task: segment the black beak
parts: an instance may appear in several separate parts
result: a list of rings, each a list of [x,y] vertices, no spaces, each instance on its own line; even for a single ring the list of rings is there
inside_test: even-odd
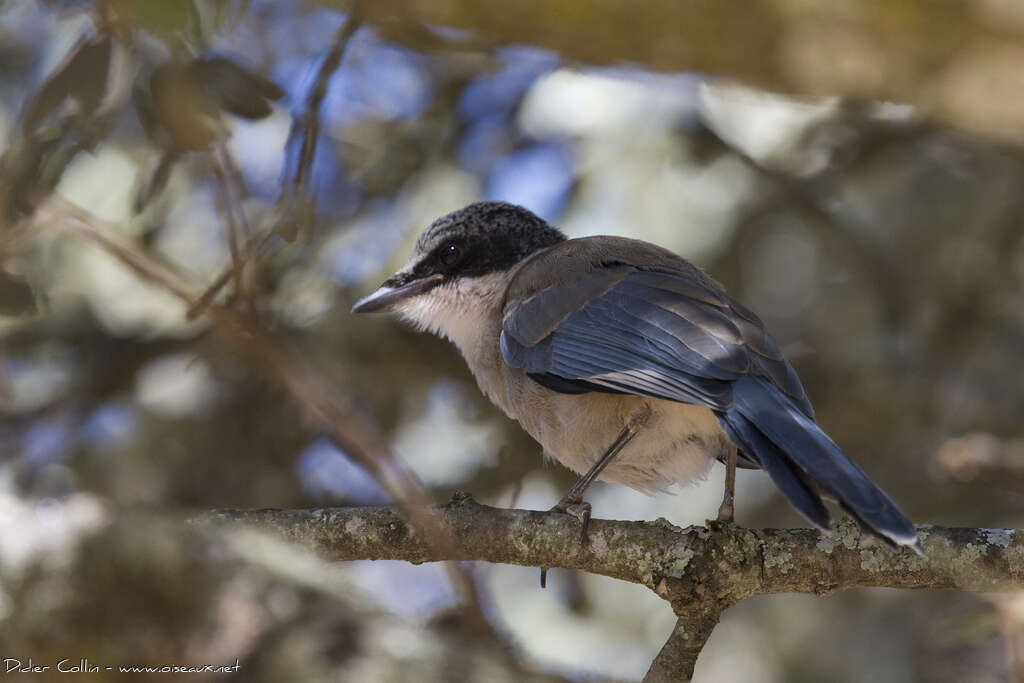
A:
[[[413,280],[401,285],[389,285],[394,278],[388,280],[373,292],[357,301],[351,309],[352,313],[364,313],[390,310],[397,303],[406,299],[426,292],[440,284],[445,277],[440,274],[434,274]]]

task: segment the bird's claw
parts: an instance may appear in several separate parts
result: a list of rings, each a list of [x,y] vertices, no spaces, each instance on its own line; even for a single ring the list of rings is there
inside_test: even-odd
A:
[[[592,511],[591,505],[584,501],[574,501],[568,498],[565,498],[549,510],[549,512],[565,514],[575,517],[581,524],[580,542],[582,546],[587,540],[587,532]],[[547,567],[541,567],[541,571],[540,582],[541,588],[546,588],[546,583]]]
[[[580,540],[581,544],[585,544],[587,540],[587,531],[591,516],[592,508],[590,504],[584,501],[564,498],[549,511],[550,512],[565,514],[575,517],[581,524],[581,531]]]
[[[591,515],[592,509],[590,504],[586,502],[581,502],[567,506],[564,512],[574,517],[580,522],[581,526],[580,541],[581,545],[587,543],[587,532]]]

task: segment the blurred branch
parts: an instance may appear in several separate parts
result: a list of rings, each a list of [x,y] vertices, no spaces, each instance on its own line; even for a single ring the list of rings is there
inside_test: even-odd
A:
[[[251,305],[252,301],[248,295],[245,279],[245,265],[250,252],[248,248],[243,249],[241,239],[253,240],[245,216],[244,209],[241,204],[242,197],[235,197],[232,186],[239,187],[242,183],[235,181],[238,175],[226,146],[219,143],[211,152],[210,159],[214,180],[214,197],[225,224],[231,261],[230,273],[235,285],[235,296]]]
[[[399,15],[411,26],[421,24],[461,28],[478,39],[500,44],[527,44],[559,52],[566,60],[592,64],[642,64],[654,70],[710,74],[778,92],[831,95],[910,103],[964,129],[1005,140],[1024,140],[1024,99],[1016,91],[996,100],[988,96],[993,84],[1005,83],[1024,66],[1024,43],[1017,3],[939,3],[917,0],[895,3],[884,0],[861,0],[853,13],[843,3],[751,2],[744,0],[655,0],[646,3],[614,2],[580,4],[577,0],[506,2],[495,0],[424,0],[413,4],[384,0],[366,4],[366,21],[391,27]],[[393,27],[388,37],[413,42],[416,34],[407,39]]]
[[[242,352],[259,361],[259,366],[289,392],[311,418],[322,428],[347,452],[376,477],[388,492],[397,499],[422,503],[426,501],[412,475],[390,458],[382,435],[364,420],[356,416],[352,406],[342,404],[316,379],[316,375],[282,347],[250,317],[224,306],[210,305],[207,309],[217,331]],[[59,225],[69,232],[88,238],[120,261],[145,281],[160,286],[181,300],[187,307],[196,299],[191,287],[180,274],[115,236],[115,229],[100,219],[62,199],[52,198],[36,212],[35,221]]]
[[[864,221],[843,197],[842,178],[851,173],[850,164],[838,164],[833,161],[824,170],[809,176],[801,176],[758,161],[745,150],[731,143],[711,127],[705,127],[707,134],[774,189],[764,200],[757,203],[740,221],[740,227],[753,224],[759,219],[774,212],[795,209],[822,226],[829,228],[832,236],[842,239],[849,258],[865,271],[864,281],[876,289],[878,302],[885,312],[885,320],[893,332],[897,332],[904,321],[904,312],[913,306],[905,300],[908,288],[902,280],[902,272],[882,247],[869,239],[870,230],[865,229]],[[856,121],[856,135],[853,141],[847,141],[846,146],[856,151],[855,158],[863,158],[872,148],[882,148],[897,141],[908,144],[921,137],[928,129],[917,122],[895,124],[887,121],[872,121],[856,112],[856,103],[847,103],[847,126]],[[839,126],[839,121],[831,121],[830,125]],[[897,357],[898,350],[893,348],[893,355]]]
[[[419,563],[446,560],[467,560],[587,571],[647,586],[670,603],[680,620],[648,674],[647,681],[676,681],[691,677],[696,658],[723,611],[753,595],[789,592],[824,594],[849,587],[946,588],[985,592],[1024,588],[1024,531],[919,526],[922,557],[907,549],[895,550],[861,534],[853,522],[845,522],[830,536],[808,529],[750,529],[721,525],[681,529],[662,520],[647,522],[591,520],[586,543],[580,544],[578,522],[567,514],[494,508],[477,503],[466,494],[457,493],[449,503],[422,510],[450,540],[443,548],[430,542],[408,523],[397,507],[368,507],[301,510],[221,510],[207,513],[194,522],[215,528],[254,527],[313,549],[329,560],[386,559]]]
[[[231,263],[223,269],[202,294],[195,298],[186,312],[186,319],[192,320],[200,316],[207,308],[222,289],[232,278],[235,272],[235,265]],[[255,259],[264,251],[275,235],[274,227],[263,232],[262,236],[255,235],[247,239],[241,251],[243,255],[242,262],[243,267],[248,259]],[[271,223],[277,224],[281,218],[281,214],[275,214]]]
[[[331,48],[321,64],[313,84],[308,93],[303,113],[295,116],[286,149],[293,149],[298,145],[290,185],[282,195],[283,204],[293,210],[285,212],[285,218],[291,219],[290,224],[283,221],[277,226],[277,232],[288,241],[293,240],[299,228],[298,223],[305,222],[310,213],[309,183],[315,159],[316,147],[320,134],[320,110],[327,93],[331,78],[339,67],[350,40],[362,23],[361,9],[358,0],[353,0],[344,21],[335,34]]]
[[[320,127],[319,115],[322,104],[326,96],[330,79],[339,67],[349,41],[361,24],[358,2],[353,2],[344,22],[335,35],[331,48],[320,67],[313,85],[310,90],[306,102],[305,110],[301,118],[297,119],[293,134],[302,138],[298,161],[292,181],[293,189],[306,188],[311,173]]]
[[[292,242],[301,224],[308,222],[312,211],[308,191],[320,130],[320,109],[327,93],[330,79],[340,65],[349,41],[361,24],[358,3],[354,0],[345,20],[335,35],[332,47],[322,63],[308,94],[303,114],[295,116],[286,149],[299,146],[290,185],[284,192],[270,221],[271,227],[260,236],[254,236],[246,220],[242,201],[245,195],[245,185],[241,174],[226,147],[221,142],[213,152],[211,160],[217,186],[218,208],[224,216],[227,225],[232,262],[189,307],[185,317],[192,320],[202,314],[227,283],[234,279],[236,292],[240,292],[244,282],[244,269],[264,251],[276,235]],[[239,234],[244,234],[246,240],[244,244],[239,243]]]
[[[318,375],[268,333],[253,317],[225,306],[210,304],[206,310],[216,332],[238,352],[249,357],[258,369],[287,392],[311,422],[365,469],[399,504],[421,537],[445,555],[452,540],[436,527],[433,518],[423,512],[430,498],[415,476],[392,456],[384,437],[368,418],[318,379]],[[88,238],[124,264],[142,279],[165,289],[188,306],[196,299],[192,289],[180,274],[117,237],[115,228],[88,212],[58,197],[52,197],[34,213],[35,222],[55,225],[68,232]],[[466,572],[456,566],[448,564],[450,577],[469,607],[468,614],[471,625],[482,627],[486,625],[475,586]]]

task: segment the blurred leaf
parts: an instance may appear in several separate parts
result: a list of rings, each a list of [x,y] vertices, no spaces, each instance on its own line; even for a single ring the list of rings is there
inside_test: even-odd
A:
[[[269,101],[278,99],[284,95],[282,89],[271,81],[223,57],[211,57],[187,63],[169,62],[155,69],[150,79],[148,93],[140,89],[135,90],[134,98],[139,119],[151,139],[171,147],[175,152],[196,151],[208,148],[224,132],[220,116],[224,111],[251,119],[265,118],[272,110]]]
[[[214,56],[183,63],[174,61],[160,65],[152,72],[148,89],[138,86],[132,93],[138,118],[149,138],[165,149],[160,160],[140,186],[134,204],[135,212],[141,212],[150,201],[161,193],[166,184],[175,161],[182,153],[205,150],[228,133],[220,116],[225,111],[249,119],[263,119],[272,112],[270,101],[280,99],[284,93],[277,84],[225,57]]]
[[[93,149],[114,119],[124,101],[135,73],[135,58],[125,45],[104,33],[84,38],[68,51],[63,60],[44,81],[25,107],[21,123],[21,136],[13,139],[4,155],[3,170],[8,180],[10,202],[7,215],[12,218],[22,212],[29,213],[35,203],[48,195],[58,183],[66,168],[79,152]]]
[[[112,42],[109,37],[101,36],[80,43],[70,51],[64,62],[48,77],[26,109],[22,125],[23,132],[28,135],[59,136],[61,121],[69,116],[78,117],[88,116],[98,108],[105,95],[112,51]]]
[[[171,146],[178,151],[193,151],[205,149],[219,137],[219,111],[216,104],[208,94],[190,67],[181,63],[171,62],[158,67],[153,73],[150,80],[151,109],[139,108],[140,119],[144,113],[159,125],[159,132],[167,135]],[[150,130],[157,130],[151,125]]]
[[[197,79],[208,92],[217,99],[223,110],[250,119],[259,119],[267,116],[273,111],[269,102],[280,99],[285,94],[277,84],[262,76],[251,71],[224,57],[208,57],[197,61],[191,66]]]

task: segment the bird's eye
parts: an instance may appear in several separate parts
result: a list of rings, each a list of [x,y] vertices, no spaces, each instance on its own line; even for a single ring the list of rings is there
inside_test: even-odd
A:
[[[439,259],[442,265],[449,267],[453,266],[458,263],[462,255],[462,251],[458,245],[454,244],[450,244],[443,247],[439,255]]]

